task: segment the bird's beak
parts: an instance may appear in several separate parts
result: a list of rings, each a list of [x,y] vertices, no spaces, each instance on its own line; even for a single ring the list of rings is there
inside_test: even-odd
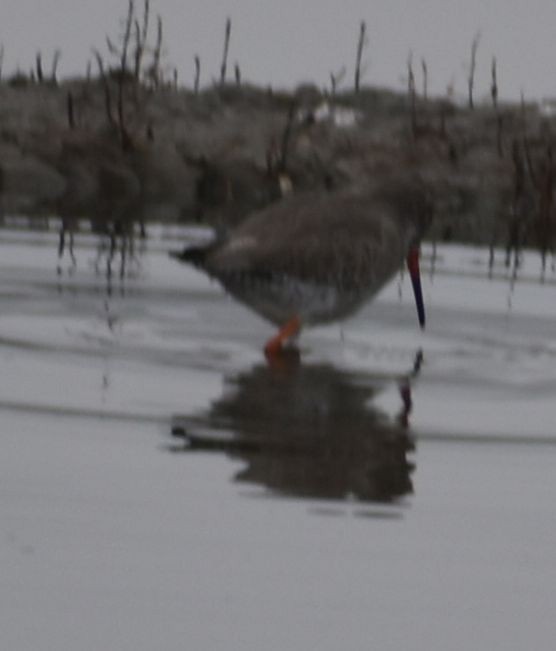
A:
[[[425,328],[425,311],[421,286],[419,262],[419,247],[415,245],[411,247],[407,256],[407,266],[410,275],[414,293],[420,327]]]

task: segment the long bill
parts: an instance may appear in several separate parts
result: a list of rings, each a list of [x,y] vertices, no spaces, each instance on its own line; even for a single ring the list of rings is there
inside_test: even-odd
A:
[[[420,277],[419,258],[419,246],[412,246],[407,256],[407,266],[410,276],[413,288],[416,304],[419,322],[421,328],[425,328],[425,311]]]

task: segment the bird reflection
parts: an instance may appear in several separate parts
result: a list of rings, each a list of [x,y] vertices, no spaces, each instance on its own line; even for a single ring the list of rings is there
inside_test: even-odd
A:
[[[372,404],[373,398],[392,382],[392,378],[362,376],[339,370],[329,365],[284,364],[277,367],[262,365],[228,380],[224,395],[213,404],[206,415],[198,417],[176,416],[173,423],[173,436],[183,437],[184,444],[171,447],[175,451],[216,451],[245,462],[245,468],[236,475],[236,481],[257,484],[280,494],[305,498],[342,499],[390,503],[413,491],[411,477],[415,465],[407,458],[414,446],[408,427],[411,408],[411,381],[419,372],[422,356],[419,351],[412,371],[396,380],[400,398],[399,412],[394,418]]]

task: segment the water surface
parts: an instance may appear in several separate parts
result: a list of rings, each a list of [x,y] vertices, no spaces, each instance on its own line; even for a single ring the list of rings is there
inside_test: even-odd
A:
[[[556,582],[555,532],[556,456],[556,308],[554,275],[540,283],[538,258],[529,254],[513,288],[502,264],[488,280],[488,251],[442,246],[424,280],[428,330],[420,334],[406,279],[395,279],[374,302],[346,324],[307,331],[300,339],[301,359],[270,367],[260,351],[271,329],[195,271],[179,266],[165,254],[177,240],[200,236],[199,232],[154,230],[121,279],[116,265],[108,283],[104,259],[97,265],[97,240],[91,234],[77,237],[76,262],[57,260],[56,234],[7,228],[0,232],[0,487],[1,628],[7,648],[141,649],[182,648],[241,649],[370,648],[449,649],[547,647],[556,632],[551,610]]]

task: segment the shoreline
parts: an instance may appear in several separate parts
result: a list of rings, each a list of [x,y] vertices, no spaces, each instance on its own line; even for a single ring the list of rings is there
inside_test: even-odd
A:
[[[0,84],[0,190],[1,214],[58,215],[70,230],[77,219],[89,219],[95,229],[110,223],[202,223],[230,229],[247,215],[292,192],[331,192],[416,172],[429,183],[437,201],[437,218],[432,239],[485,245],[519,239],[519,244],[551,250],[556,231],[552,209],[553,178],[551,133],[556,129],[556,118],[547,104],[482,104],[470,109],[441,98],[423,98],[415,92],[406,94],[364,86],[357,92],[326,93],[309,84],[288,92],[231,83],[194,92],[167,84],[156,88],[113,74],[109,77],[38,83],[27,79],[19,85],[5,81]]]

